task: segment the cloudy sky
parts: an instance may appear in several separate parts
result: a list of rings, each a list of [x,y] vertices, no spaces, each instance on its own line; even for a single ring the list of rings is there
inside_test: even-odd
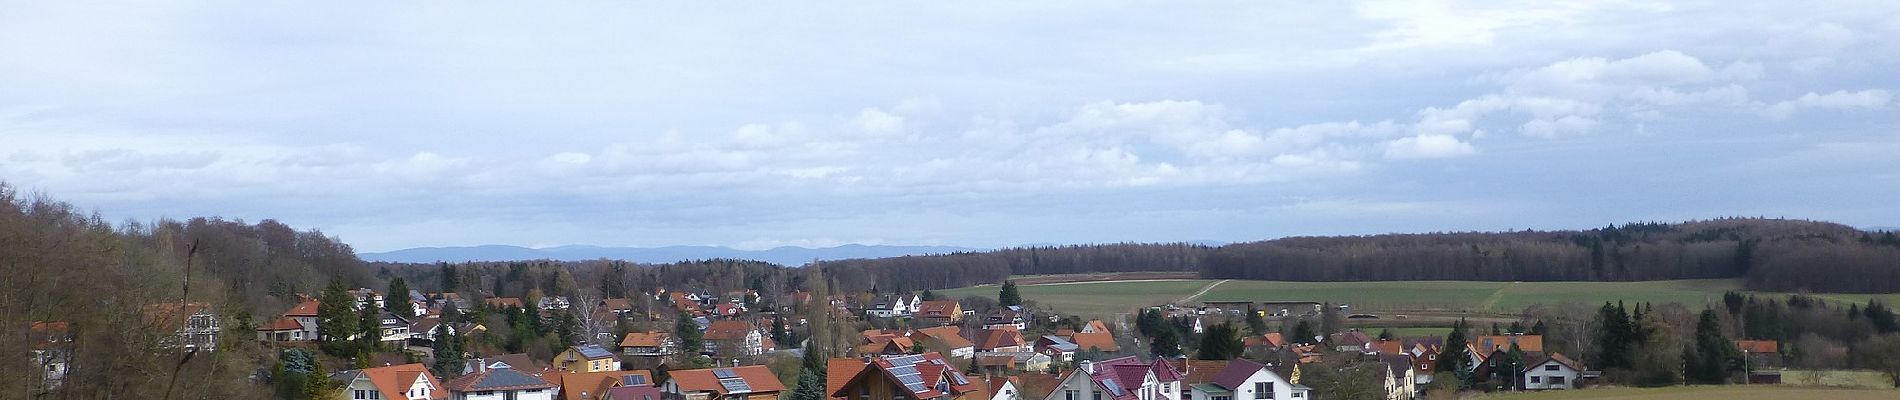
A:
[[[1900,226],[1900,2],[1619,2],[1614,1],[1465,3],[1407,0],[1370,2],[1109,3],[1105,2],[863,2],[822,9],[808,4],[444,3],[141,5],[6,1],[0,16],[0,180],[123,220],[216,216],[253,221],[269,218],[342,237],[362,251],[471,244],[725,245],[749,248],[850,243],[1003,246],[1031,243],[1206,240],[1239,241],[1294,235],[1593,227],[1615,222],[1757,216],[1831,220],[1861,226]]]

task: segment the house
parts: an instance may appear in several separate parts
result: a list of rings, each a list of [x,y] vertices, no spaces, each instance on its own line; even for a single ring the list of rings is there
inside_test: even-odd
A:
[[[1508,335],[1493,335],[1477,336],[1473,338],[1468,343],[1479,350],[1478,354],[1488,354],[1493,350],[1507,350],[1514,344],[1518,346],[1521,351],[1528,353],[1539,353],[1544,352],[1543,337],[1539,335],[1506,334]]]
[[[1432,384],[1439,353],[1444,341],[1441,337],[1431,336],[1433,337],[1413,338],[1403,340],[1404,353],[1412,358],[1416,377],[1419,385]]]
[[[657,331],[647,332],[629,332],[620,342],[621,353],[628,356],[657,357],[669,356],[677,352],[677,344],[669,332]]]
[[[770,341],[749,322],[741,320],[710,321],[703,335],[703,353],[709,355],[732,354],[752,356],[760,355],[772,350],[766,343]],[[727,351],[722,354],[722,349]]]
[[[1017,330],[1022,330],[1027,329],[1026,319],[1030,317],[1026,311],[1019,306],[1009,306],[993,311],[984,317],[984,329],[992,329],[1004,327],[1011,327]]]
[[[964,395],[965,397],[974,400],[1018,400],[1026,397],[1020,393],[1020,389],[1016,383],[1017,377],[991,376],[971,377],[976,383],[978,391]]]
[[[1048,373],[1026,373],[1013,376],[1014,384],[1019,391],[1018,400],[1030,400],[1043,399],[1059,387],[1062,381],[1067,376]]]
[[[602,400],[662,400],[664,396],[659,390],[659,388],[654,386],[619,386],[608,390]]]
[[[1416,398],[1417,381],[1410,356],[1403,354],[1380,354],[1378,360],[1384,367],[1384,388],[1387,394],[1387,400],[1410,400]]]
[[[974,348],[974,343],[962,336],[960,328],[953,326],[942,326],[915,330],[918,335],[913,335],[913,339],[917,340],[925,345],[940,349],[948,350],[947,356],[954,358],[967,359],[973,356]]]
[[[425,344],[433,343],[436,338],[438,328],[445,331],[450,334],[454,334],[455,330],[452,326],[444,325],[440,318],[423,318],[411,323],[408,328],[411,341],[419,341]]]
[[[1097,319],[1086,322],[1081,329],[1076,332],[1081,333],[1106,333],[1110,332],[1106,324],[1102,320]]]
[[[422,363],[407,364],[336,372],[329,377],[343,387],[343,393],[348,399],[355,400],[377,399],[382,400],[449,400],[450,391],[443,387],[439,380]]]
[[[551,373],[544,376],[550,383],[559,386],[560,400],[600,400],[611,388],[628,386],[641,387],[652,387],[654,383],[649,371],[637,370],[632,371],[571,372],[567,373]]]
[[[520,298],[508,297],[487,298],[486,304],[492,309],[498,310],[511,307],[516,308],[524,308],[524,304]]]
[[[1356,330],[1351,331],[1336,333],[1330,337],[1329,342],[1335,352],[1349,352],[1370,353],[1369,346],[1373,341],[1372,338],[1363,332]]]
[[[438,311],[445,307],[452,307],[458,310],[467,310],[471,308],[472,304],[465,298],[458,293],[452,292],[433,293],[429,297],[432,303]]]
[[[961,321],[963,312],[959,302],[954,300],[933,300],[920,302],[912,317],[920,323],[942,325],[952,325]]]
[[[974,352],[1007,352],[1032,351],[1017,328],[1005,325],[1000,327],[983,329],[976,332],[974,343]]]
[[[911,295],[887,295],[879,298],[870,305],[866,310],[867,315],[884,318],[904,317],[911,316],[919,305],[919,298]]]
[[[1119,351],[1119,347],[1112,333],[1105,330],[1092,332],[1077,332],[1072,335],[1070,339],[1077,347],[1080,351],[1097,351],[1113,353]]]
[[[765,365],[751,365],[738,367],[671,371],[668,377],[660,386],[660,390],[670,399],[683,400],[774,400],[786,388]]]
[[[879,335],[867,338],[867,342],[854,347],[855,354],[864,355],[873,355],[877,354],[890,355],[901,355],[910,354],[916,345],[909,337],[889,335]]]
[[[145,305],[142,310],[147,323],[161,332],[169,331],[174,334],[160,342],[163,347],[182,347],[199,351],[215,351],[222,327],[210,304],[197,302],[183,302],[181,303],[162,303]]]
[[[1184,390],[1181,373],[1164,360],[1157,360],[1151,363],[1143,363],[1135,355],[1097,362],[1084,361],[1079,364],[1077,369],[1067,375],[1056,388],[1044,400],[1129,400],[1182,399]]]
[[[1285,347],[1288,343],[1280,332],[1271,332],[1260,335],[1254,336],[1249,336],[1243,339],[1244,346],[1249,349],[1258,348],[1263,348],[1272,351]]]
[[[379,340],[385,344],[392,344],[396,346],[402,346],[411,337],[410,330],[411,322],[406,318],[390,312],[385,311],[380,314],[380,328],[381,337]]]
[[[299,295],[300,301],[280,317],[269,322],[261,325],[255,329],[259,341],[312,341],[317,339],[317,311],[319,304],[319,300]]]
[[[73,336],[69,323],[57,321],[38,321],[30,324],[27,331],[29,340],[32,344],[31,361],[36,371],[41,371],[34,377],[38,379],[38,384],[34,386],[42,390],[51,390],[60,387],[70,367],[73,350]]]
[[[474,374],[488,369],[503,368],[511,368],[526,373],[537,375],[543,375],[554,370],[551,365],[533,359],[527,353],[517,353],[470,359],[465,362],[462,374]]]
[[[1275,400],[1298,399],[1310,398],[1311,389],[1291,382],[1264,365],[1250,360],[1238,359],[1226,362],[1207,382],[1191,384],[1190,400],[1201,400],[1271,399]]]
[[[950,364],[939,353],[924,353],[915,355],[885,356],[873,360],[844,382],[841,387],[829,393],[829,397],[885,399],[952,399],[975,400],[987,387],[972,380]]]
[[[444,384],[450,394],[448,398],[452,400],[552,400],[557,390],[557,386],[531,374],[510,368],[494,368],[466,375],[450,380]]]
[[[1037,340],[1035,346],[1037,352],[1047,355],[1054,361],[1067,362],[1073,359],[1075,354],[1080,349],[1076,344],[1061,336],[1045,335]]]
[[[867,368],[870,362],[868,358],[864,359],[856,358],[832,358],[827,360],[826,371],[826,383],[825,392],[828,398],[839,400],[849,400],[849,398],[830,395],[839,391],[847,383],[859,373]]]
[[[360,310],[364,307],[373,303],[379,307],[384,304],[385,299],[383,295],[371,289],[365,288],[349,289],[348,292],[356,301],[355,309]]]
[[[626,298],[611,298],[607,299],[602,299],[598,305],[598,309],[612,313],[619,317],[625,317],[633,312],[633,306],[631,300]]]
[[[621,363],[612,353],[597,345],[590,345],[574,346],[570,347],[555,356],[554,361],[555,368],[562,371],[577,372],[590,372],[613,371],[621,369]]]
[[[537,300],[537,307],[542,310],[564,310],[569,308],[571,304],[568,298],[561,296],[546,296]]]
[[[722,303],[715,306],[713,312],[717,316],[725,318],[734,318],[739,316],[745,311],[744,307],[738,304],[726,303]]]
[[[1779,342],[1772,340],[1735,340],[1734,343],[1738,350],[1742,352],[1746,362],[1745,366],[1750,370],[1757,370],[1778,368],[1783,366],[1783,360],[1779,351]]]
[[[1005,374],[1026,371],[1042,371],[1047,369],[1053,358],[1043,353],[1024,351],[1016,351],[1014,352],[978,352],[974,353],[972,362],[980,369],[997,374]]]
[[[1522,387],[1527,390],[1575,389],[1577,380],[1582,376],[1584,369],[1583,365],[1568,358],[1559,353],[1553,353],[1548,357],[1527,362],[1525,367],[1521,372],[1523,376]]]

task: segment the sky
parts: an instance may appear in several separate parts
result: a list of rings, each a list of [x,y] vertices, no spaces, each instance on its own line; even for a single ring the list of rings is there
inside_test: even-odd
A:
[[[123,221],[212,216],[255,222],[266,218],[340,237],[360,251],[477,244],[654,246],[692,244],[752,248],[873,244],[997,247],[1034,243],[1245,241],[1287,236],[1600,227],[1613,223],[1755,216],[1828,220],[1856,226],[1900,226],[1900,1],[1482,2],[1408,1],[703,3],[569,2],[100,3],[0,1],[0,181]]]

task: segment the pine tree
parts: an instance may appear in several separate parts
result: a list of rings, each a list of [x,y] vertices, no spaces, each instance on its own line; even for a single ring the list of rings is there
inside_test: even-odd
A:
[[[1379,340],[1384,340],[1388,341],[1396,339],[1395,334],[1393,330],[1389,328],[1382,329],[1378,337]]]
[[[1196,356],[1203,360],[1228,360],[1240,356],[1244,351],[1244,346],[1235,327],[1228,323],[1220,323],[1207,328],[1205,337],[1201,338]]]
[[[455,267],[447,263],[439,263],[440,268],[441,288],[441,292],[459,292],[459,287],[458,277]]]
[[[340,279],[333,279],[320,298],[318,312],[319,316],[318,323],[320,346],[325,352],[335,356],[349,356],[355,353],[354,344],[349,339],[358,332],[357,324],[359,320],[355,310],[355,300],[348,292]]]
[[[1172,357],[1181,355],[1182,351],[1181,346],[1181,339],[1174,329],[1160,329],[1158,334],[1150,341],[1150,351],[1157,357]]]
[[[682,354],[693,355],[699,354],[703,350],[702,333],[698,328],[697,324],[693,322],[692,315],[681,313],[676,322],[674,335],[679,341],[680,350]]]
[[[461,372],[464,366],[464,352],[460,335],[452,334],[446,323],[438,326],[434,331],[435,340],[432,347],[435,360],[433,366],[438,376],[451,377]]]
[[[414,308],[409,302],[410,298],[409,293],[410,289],[402,278],[398,277],[392,279],[389,285],[388,292],[385,297],[383,308],[394,314],[411,319],[415,317],[414,312]]]
[[[381,311],[376,302],[366,300],[359,314],[358,325],[358,338],[357,347],[360,352],[371,352],[377,349],[381,339]]]
[[[1685,351],[1686,376],[1692,384],[1725,384],[1730,364],[1738,358],[1738,352],[1734,347],[1733,343],[1723,336],[1718,317],[1713,310],[1704,310],[1698,322],[1693,349]]]
[[[1465,332],[1467,328],[1465,320],[1461,319],[1455,322],[1452,331],[1447,335],[1436,365],[1434,370],[1441,371],[1449,371],[1461,377],[1461,382],[1466,375],[1469,360],[1464,354],[1468,340]]]
[[[1016,285],[1010,281],[1006,281],[1000,290],[998,300],[1001,305],[1006,306],[1019,306],[1024,302]]]
[[[307,374],[306,385],[304,389],[305,398],[312,399],[327,399],[340,398],[333,383],[330,380],[320,361],[312,363],[311,370]]]
[[[1293,337],[1292,341],[1296,343],[1316,343],[1318,334],[1313,324],[1310,319],[1300,318],[1293,328]]]

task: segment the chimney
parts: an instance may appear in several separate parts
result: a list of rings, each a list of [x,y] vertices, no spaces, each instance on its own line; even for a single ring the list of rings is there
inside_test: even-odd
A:
[[[1095,375],[1095,370],[1093,361],[1085,360],[1079,363],[1079,369],[1090,375]]]

